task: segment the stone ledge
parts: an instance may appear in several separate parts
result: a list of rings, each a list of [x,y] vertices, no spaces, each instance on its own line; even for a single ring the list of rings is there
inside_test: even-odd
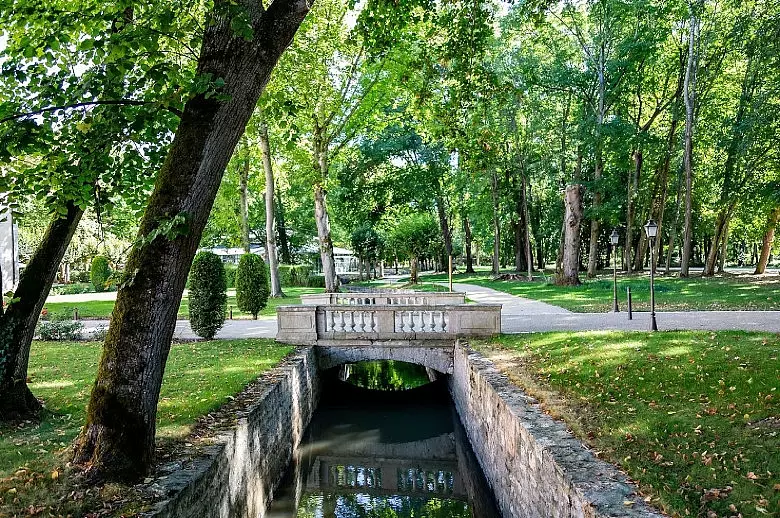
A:
[[[198,430],[204,432],[176,451],[173,459],[157,467],[152,479],[138,488],[151,504],[151,510],[139,516],[174,518],[194,517],[255,518],[263,516],[317,405],[320,391],[317,361],[313,347],[299,349],[275,368],[261,376],[241,393],[242,403],[224,412],[220,424],[202,423]]]
[[[538,402],[514,385],[484,356],[459,343],[455,346],[454,371],[450,384],[453,401],[504,516],[541,517],[605,517],[658,518],[664,515],[646,505],[629,479],[614,466],[597,458],[590,449],[572,435],[563,424],[543,412]]]

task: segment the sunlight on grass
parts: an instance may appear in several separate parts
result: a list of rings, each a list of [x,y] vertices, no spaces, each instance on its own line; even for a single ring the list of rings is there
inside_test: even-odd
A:
[[[774,489],[780,469],[780,456],[767,453],[780,451],[780,432],[766,420],[780,416],[780,335],[767,333],[721,332],[685,332],[639,333],[602,332],[598,333],[549,333],[534,335],[505,335],[490,341],[471,341],[511,374],[512,379],[557,411],[604,458],[621,465],[658,506],[674,516],[707,516],[710,511],[719,516],[765,517],[761,509],[778,509],[780,492]],[[717,488],[724,494],[718,499],[704,499],[703,494]]]

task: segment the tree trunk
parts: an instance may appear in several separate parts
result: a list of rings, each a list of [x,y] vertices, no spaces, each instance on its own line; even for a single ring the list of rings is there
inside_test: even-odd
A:
[[[670,230],[667,250],[665,270],[665,274],[669,275],[671,271],[671,258],[677,237],[677,228],[678,230],[682,201],[682,193],[683,183],[682,170],[678,171],[677,190],[675,208],[675,218],[673,226]]]
[[[0,420],[5,421],[36,416],[42,407],[27,386],[28,363],[31,344],[39,317],[59,268],[60,263],[70,243],[84,211],[70,202],[64,217],[55,217],[49,225],[41,242],[22,273],[18,286],[13,295],[14,300],[0,315],[0,346],[1,356],[5,361],[0,364]]]
[[[494,240],[492,264],[492,271],[493,275],[498,275],[500,272],[500,233],[499,210],[498,187],[498,179],[497,172],[493,169],[492,176],[492,181],[491,185],[493,205],[493,234]]]
[[[521,178],[521,194],[523,217],[523,221],[525,248],[525,254],[527,269],[527,275],[529,281],[533,280],[533,259],[531,251],[530,234],[530,225],[527,195],[527,180],[525,175],[523,174]]]
[[[124,277],[116,302],[87,411],[87,421],[77,441],[73,462],[87,466],[92,479],[132,480],[146,473],[153,460],[157,403],[180,302],[188,273],[226,167],[276,63],[289,44],[309,9],[309,2],[301,0],[275,0],[264,12],[258,3],[241,2],[254,31],[251,40],[235,32],[226,10],[217,8],[208,15],[196,72],[199,77],[221,78],[225,83],[217,96],[210,90],[188,99],[167,157],[161,169],[139,229],[139,239],[129,255]]]
[[[475,273],[473,266],[472,246],[473,238],[468,214],[464,208],[462,214],[466,259],[466,268],[465,273]]]
[[[319,241],[320,254],[325,282],[325,292],[330,293],[338,292],[338,281],[336,273],[328,211],[327,210],[325,184],[329,174],[328,145],[324,140],[323,131],[316,122],[313,141],[315,166],[319,173],[320,179],[314,187],[315,217]]]
[[[266,243],[266,253],[270,275],[270,285],[271,291],[270,296],[276,298],[285,297],[282,289],[278,266],[278,262],[276,242],[276,235],[274,225],[274,204],[275,198],[274,194],[275,186],[274,174],[271,161],[270,142],[268,131],[268,127],[265,122],[261,122],[260,126],[259,137],[265,175]]]
[[[767,228],[764,234],[762,244],[761,253],[756,265],[756,268],[754,274],[764,274],[767,266],[769,256],[771,252],[777,225],[780,220],[780,206],[779,206],[773,210],[768,219]]]
[[[417,256],[413,256],[410,262],[410,284],[418,284],[418,270],[419,260]]]
[[[601,43],[599,50],[598,77],[598,109],[596,125],[596,161],[594,175],[594,192],[592,208],[588,263],[587,276],[591,278],[595,277],[598,264],[598,240],[600,232],[600,217],[598,213],[601,203],[601,192],[600,181],[602,177],[604,167],[602,133],[602,128],[606,112],[605,103],[606,86],[605,69],[605,43]]]
[[[279,239],[279,243],[281,256],[281,260],[283,264],[292,264],[292,259],[287,234],[285,216],[284,207],[281,195],[281,190],[275,188],[276,197],[277,223],[277,231]]]
[[[452,234],[449,219],[447,215],[443,197],[438,193],[435,198],[436,210],[445,247],[445,252],[448,257],[452,255]]]
[[[698,27],[698,20],[692,6],[689,2],[690,26],[688,48],[688,58],[685,76],[683,94],[686,113],[684,155],[685,181],[685,211],[683,248],[680,269],[680,277],[689,277],[689,265],[692,253],[692,199],[693,177],[693,143],[694,129],[695,91],[697,60],[696,51]]]
[[[557,284],[562,285],[580,285],[579,275],[580,229],[583,215],[582,196],[583,188],[579,185],[570,185],[566,187],[565,198],[566,210],[565,219],[566,223],[565,242],[561,273],[557,279]]]
[[[729,233],[729,222],[727,221],[723,236],[721,241],[721,245],[720,254],[718,265],[718,273],[723,273],[725,268],[725,264],[726,258],[728,241]]]
[[[633,174],[629,175],[627,200],[626,233],[624,248],[624,253],[625,267],[628,274],[632,273],[634,266],[631,260],[631,253],[633,242],[633,231],[636,191],[637,193],[643,162],[643,152],[641,148],[637,148],[633,154],[634,166]]]
[[[243,166],[239,170],[239,188],[241,231],[241,240],[243,248],[246,254],[250,252],[250,235],[248,209],[248,182],[250,171],[249,147],[245,140],[243,146],[245,149],[245,158]]]

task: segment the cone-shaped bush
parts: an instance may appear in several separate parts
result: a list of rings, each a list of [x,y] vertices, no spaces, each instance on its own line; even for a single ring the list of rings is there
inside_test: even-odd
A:
[[[245,254],[240,258],[236,275],[235,286],[236,292],[237,306],[241,311],[252,314],[255,319],[260,311],[266,306],[269,295],[269,289],[268,272],[265,264],[263,260],[260,256],[253,254]]]
[[[201,252],[196,255],[191,268],[189,283],[189,312],[191,329],[199,336],[208,340],[212,339],[224,324],[227,305],[227,287],[225,270],[222,260],[216,255],[210,252]]]
[[[99,255],[94,257],[91,263],[90,274],[90,280],[96,292],[102,292],[106,290],[109,279],[111,276],[111,270],[108,259],[105,256]]]

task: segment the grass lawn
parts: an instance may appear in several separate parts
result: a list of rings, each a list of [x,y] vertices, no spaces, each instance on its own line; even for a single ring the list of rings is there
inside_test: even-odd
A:
[[[44,305],[50,314],[66,315],[71,316],[75,308],[78,308],[80,318],[91,319],[108,319],[113,311],[114,300],[90,300],[82,302],[66,302],[48,303]],[[261,311],[260,316],[274,316],[276,312],[276,306],[283,305],[300,304],[300,295],[318,293],[325,291],[321,288],[288,287],[283,289],[285,297],[279,298],[269,298],[267,306]],[[228,290],[228,307],[232,306],[234,319],[250,319],[251,315],[238,310],[236,303],[235,290]],[[178,319],[188,319],[188,298],[186,292],[179,307]]]
[[[0,516],[10,516],[29,506],[56,505],[59,513],[80,516],[78,501],[57,502],[63,484],[67,484],[67,471],[61,470],[68,460],[69,447],[85,420],[85,409],[96,373],[100,350],[100,343],[33,342],[29,371],[31,391],[44,401],[47,411],[40,423],[24,423],[14,428],[0,428]],[[157,438],[177,440],[186,436],[197,417],[207,413],[223,404],[227,397],[239,392],[260,374],[274,366],[291,351],[293,347],[276,345],[272,340],[224,340],[208,342],[174,343],[168,360],[157,413]]]
[[[517,384],[541,400],[547,411],[564,419],[579,437],[588,442],[601,457],[622,466],[657,506],[674,516],[780,516],[780,351],[780,334],[729,332],[710,333],[692,332],[636,333],[592,332],[588,333],[548,333],[532,335],[505,335],[489,341],[475,341],[471,344],[489,356]]]
[[[692,277],[685,279],[670,277],[656,277],[656,309],[662,311],[711,310],[780,310],[780,277],[735,276],[711,278]],[[472,283],[516,295],[545,302],[577,312],[606,312],[612,309],[613,283],[611,276],[590,280],[583,279],[583,285],[576,287],[555,286],[549,276],[547,282],[540,280],[532,282],[518,281],[492,281],[490,272],[479,272],[471,275],[455,274],[454,282]],[[626,311],[626,288],[631,287],[634,310],[649,311],[649,278],[645,276],[618,277],[618,294],[621,310]],[[447,274],[423,276],[425,282],[447,282]]]

